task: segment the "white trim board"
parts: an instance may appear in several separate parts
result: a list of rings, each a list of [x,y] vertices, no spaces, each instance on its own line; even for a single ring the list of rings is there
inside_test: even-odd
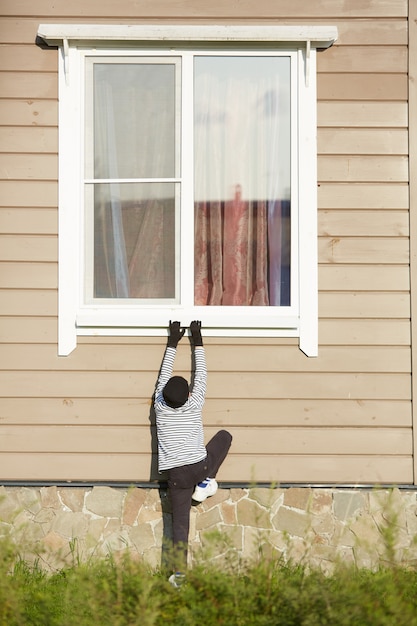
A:
[[[40,24],[37,35],[49,46],[62,46],[64,41],[70,42],[88,43],[98,41],[103,42],[107,41],[133,43],[156,41],[160,43],[164,41],[193,42],[226,42],[235,43],[239,42],[274,43],[274,44],[308,42],[315,48],[327,48],[333,45],[338,36],[338,31],[336,26],[286,25],[158,25],[153,24],[139,25],[65,24]]]

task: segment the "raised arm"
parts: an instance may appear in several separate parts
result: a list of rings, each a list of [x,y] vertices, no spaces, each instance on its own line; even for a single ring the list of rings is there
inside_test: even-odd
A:
[[[169,334],[167,344],[156,387],[156,396],[161,392],[172,375],[174,362],[176,354],[176,349],[178,344],[185,332],[185,328],[181,328],[180,321],[170,322],[169,327]]]
[[[207,371],[205,352],[201,332],[201,321],[193,321],[190,325],[190,330],[193,343],[195,348],[194,352],[195,366],[195,371],[193,388],[191,394],[191,399],[201,407],[204,403],[206,391]]]

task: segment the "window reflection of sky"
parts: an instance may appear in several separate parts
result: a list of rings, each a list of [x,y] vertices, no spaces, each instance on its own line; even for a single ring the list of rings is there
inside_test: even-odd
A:
[[[145,63],[96,63],[94,68],[95,138],[95,174],[97,178],[118,178],[174,177],[177,167],[175,161],[176,154],[175,135],[176,124],[175,81],[175,64]],[[116,169],[110,165],[110,157],[118,164]]]
[[[239,184],[244,199],[290,199],[290,160],[291,149],[290,126],[290,56],[200,56],[195,57],[194,115],[196,200],[225,199],[232,198]],[[179,103],[175,75],[175,61],[171,63],[156,62],[95,64],[95,177],[133,178],[173,176],[179,169],[177,160],[179,155],[175,132],[179,119]],[[117,162],[117,171],[110,172],[108,154],[113,154]],[[112,146],[108,145],[111,133],[114,137]]]
[[[195,59],[195,87],[194,91],[195,123],[195,144],[196,200],[230,198],[239,184],[242,190],[243,197],[255,199],[290,198],[290,57],[243,56],[239,57],[202,56]]]

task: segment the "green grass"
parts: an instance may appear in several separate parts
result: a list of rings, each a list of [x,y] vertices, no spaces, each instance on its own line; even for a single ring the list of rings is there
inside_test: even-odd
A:
[[[156,626],[163,625],[194,626],[202,624],[206,626],[314,626],[318,625],[347,626],[358,625],[417,626],[417,571],[394,566],[371,571],[338,566],[333,574],[327,576],[317,571],[307,571],[304,567],[286,564],[274,559],[260,559],[244,566],[232,560],[219,568],[210,563],[200,563],[188,572],[186,584],[178,591],[167,582],[168,571],[150,571],[143,563],[133,561],[128,554],[122,559],[93,560],[86,564],[78,562],[53,574],[45,572],[38,564],[30,566],[19,558],[8,543],[0,546],[0,626],[135,626]]]

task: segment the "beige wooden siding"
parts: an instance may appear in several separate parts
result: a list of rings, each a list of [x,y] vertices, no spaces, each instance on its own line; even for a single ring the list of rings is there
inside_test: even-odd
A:
[[[57,51],[41,49],[34,44],[39,22],[141,23],[146,22],[334,24],[340,31],[336,46],[318,54],[319,358],[310,360],[299,351],[296,340],[206,340],[209,380],[205,416],[207,438],[219,428],[228,428],[234,436],[233,448],[219,475],[220,480],[326,483],[413,483],[409,251],[407,61],[407,0],[279,0],[216,0],[212,2],[158,0],[52,3],[48,0],[2,0],[0,24],[0,342],[0,480],[68,480],[143,481],[156,479],[156,443],[151,411],[151,398],[165,345],[161,339],[80,338],[77,349],[67,358],[57,358],[57,178],[58,154]],[[186,341],[178,350],[177,372],[188,375],[189,351]]]

